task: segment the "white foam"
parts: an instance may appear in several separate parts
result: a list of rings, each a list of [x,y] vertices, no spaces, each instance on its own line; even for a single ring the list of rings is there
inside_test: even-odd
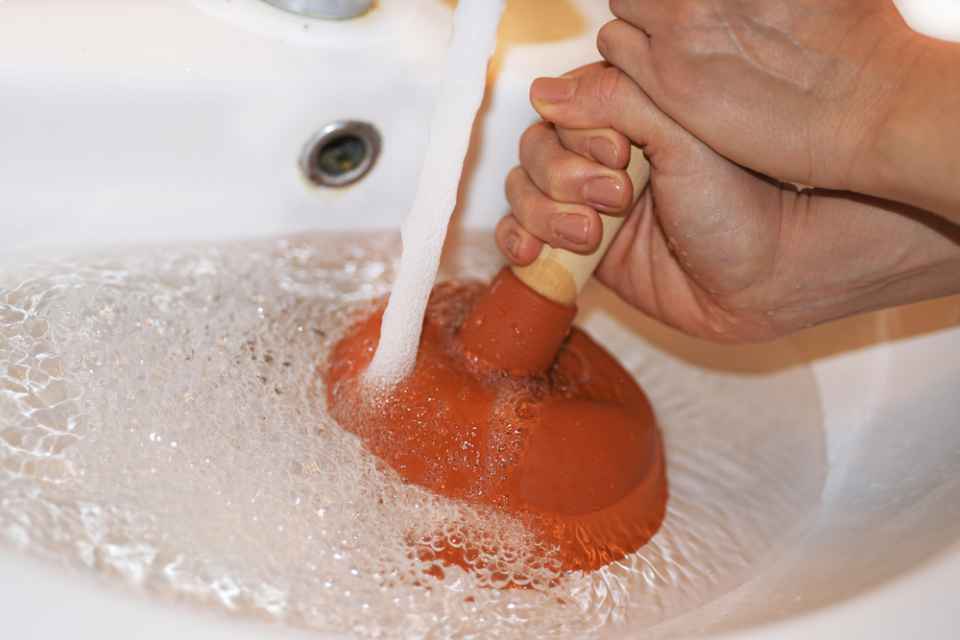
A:
[[[0,268],[0,543],[117,578],[154,594],[319,630],[350,632],[362,637],[442,638],[623,637],[616,621],[628,619],[633,630],[656,624],[728,591],[776,560],[790,533],[818,504],[824,468],[816,386],[807,367],[769,375],[738,375],[700,368],[656,348],[607,313],[589,313],[590,333],[609,346],[650,394],[666,435],[671,496],[664,528],[646,548],[599,572],[561,577],[543,567],[534,590],[490,590],[498,576],[448,568],[442,581],[423,575],[428,565],[410,553],[410,536],[432,543],[437,535],[490,540],[487,562],[510,574],[533,549],[519,525],[488,510],[473,509],[400,482],[327,416],[318,368],[355,316],[388,290],[398,243],[394,236],[332,234],[227,245],[132,250],[123,254]],[[500,262],[488,232],[467,239],[441,271],[442,277],[489,277]],[[636,318],[599,287],[584,302],[585,309],[603,307]]]
[[[450,217],[455,207],[462,166],[468,147],[473,123],[483,98],[488,62],[496,47],[496,33],[506,0],[460,0],[457,7],[442,89],[433,114],[424,164],[421,170],[415,202],[402,227],[403,250],[399,270],[383,320],[379,345],[367,372],[367,379],[379,385],[392,385],[407,375],[415,363],[426,306],[437,272]]]

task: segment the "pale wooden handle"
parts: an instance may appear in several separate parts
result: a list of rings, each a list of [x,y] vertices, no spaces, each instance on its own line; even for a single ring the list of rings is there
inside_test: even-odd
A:
[[[513,274],[529,287],[546,298],[567,306],[573,306],[581,290],[589,280],[625,220],[625,216],[613,216],[600,214],[603,227],[602,239],[596,251],[591,254],[585,255],[561,249],[557,249],[545,244],[537,258],[529,265],[512,267]],[[632,147],[630,164],[627,170],[633,184],[635,198],[642,192],[649,178],[649,165],[640,148]]]

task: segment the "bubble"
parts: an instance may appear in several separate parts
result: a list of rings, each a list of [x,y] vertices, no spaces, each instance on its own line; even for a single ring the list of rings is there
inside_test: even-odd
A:
[[[642,629],[697,607],[741,584],[786,546],[818,504],[823,475],[822,433],[809,407],[818,406],[813,380],[804,369],[779,376],[731,376],[697,367],[658,349],[616,323],[591,319],[590,328],[641,382],[656,407],[667,445],[671,498],[663,530],[641,551],[591,574],[563,575],[522,525],[498,513],[442,499],[402,482],[326,416],[319,367],[348,326],[387,290],[395,274],[396,236],[374,234],[317,234],[234,244],[148,248],[0,266],[0,541],[34,555],[66,561],[163,596],[318,630],[354,633],[362,637],[617,637],[624,623]],[[470,236],[450,257],[441,277],[489,277],[499,265],[489,234]],[[442,562],[448,547],[463,553],[472,571]],[[529,412],[521,395],[504,410]]]

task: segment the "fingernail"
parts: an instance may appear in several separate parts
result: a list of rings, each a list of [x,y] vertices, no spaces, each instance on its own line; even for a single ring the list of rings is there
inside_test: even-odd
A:
[[[590,221],[588,217],[578,214],[566,214],[554,219],[551,226],[554,233],[560,237],[570,242],[581,245],[586,243],[588,240]]]
[[[531,88],[531,98],[536,101],[551,103],[563,102],[571,99],[575,91],[576,85],[576,81],[569,78],[538,78],[533,84]]]
[[[616,145],[607,139],[602,137],[594,137],[589,141],[588,150],[595,160],[610,167],[615,167],[618,163],[618,153]]]
[[[592,206],[596,207],[618,209],[623,208],[625,191],[623,186],[620,181],[610,177],[598,177],[589,180],[584,186],[583,192],[583,196],[586,202]]]

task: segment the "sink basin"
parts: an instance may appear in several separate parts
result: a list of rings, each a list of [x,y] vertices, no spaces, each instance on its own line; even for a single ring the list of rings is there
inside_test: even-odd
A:
[[[132,247],[269,237],[316,231],[396,229],[411,202],[450,25],[451,3],[441,0],[381,0],[367,16],[342,23],[299,18],[258,0],[127,0],[120,9],[112,0],[48,0],[40,11],[35,0],[0,0],[0,195],[0,274],[26,256],[72,253],[96,246]],[[841,638],[899,639],[907,633],[932,640],[955,638],[960,631],[955,585],[960,581],[960,345],[960,299],[946,299],[841,321],[772,344],[733,349],[689,340],[626,312],[595,288],[585,304],[584,322],[602,332],[613,323],[685,366],[761,385],[797,370],[810,373],[826,462],[820,498],[785,547],[772,550],[739,585],[649,628],[623,620],[597,631],[599,637],[772,639]],[[343,636],[228,617],[120,588],[116,583],[20,553],[0,530],[0,596],[10,637],[155,638],[338,638]],[[515,160],[517,139],[533,117],[526,91],[534,76],[556,74],[595,59],[594,33],[609,16],[604,3],[591,0],[529,0],[513,3],[507,15],[480,128],[475,135],[451,244],[472,229],[489,229],[507,208],[502,181]],[[347,120],[370,124],[378,131],[383,149],[369,173],[350,187],[317,187],[304,177],[300,164],[304,148],[327,124]],[[790,407],[788,394],[763,398]]]

